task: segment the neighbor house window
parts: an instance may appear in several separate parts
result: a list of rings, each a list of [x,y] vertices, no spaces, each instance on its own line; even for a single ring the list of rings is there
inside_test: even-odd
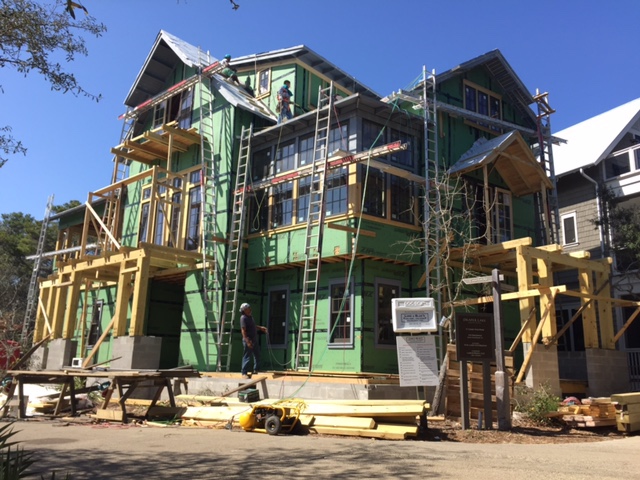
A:
[[[376,281],[375,287],[377,300],[376,309],[376,345],[381,346],[396,346],[396,336],[393,330],[392,319],[392,312],[391,299],[400,297],[400,283],[387,280]]]
[[[269,332],[269,342],[272,347],[283,347],[287,344],[288,314],[288,310],[289,300],[288,302],[289,293],[287,287],[273,287],[269,292],[269,308],[267,328]]]
[[[334,283],[330,285],[330,310],[329,343],[333,345],[349,345],[353,344],[352,311],[352,301],[351,294],[347,288],[345,283]]]
[[[512,200],[511,193],[507,191],[499,189],[495,189],[495,200],[493,208],[494,213],[493,240],[496,243],[507,241],[513,239],[513,223]]]
[[[626,174],[630,172],[631,170],[629,155],[629,152],[625,152],[620,154],[619,154],[606,158],[604,163],[605,165],[605,170],[606,178],[611,178]]]
[[[572,213],[561,216],[562,229],[563,239],[563,245],[569,245],[574,244],[578,242],[577,234],[577,230],[576,213],[572,211]]]

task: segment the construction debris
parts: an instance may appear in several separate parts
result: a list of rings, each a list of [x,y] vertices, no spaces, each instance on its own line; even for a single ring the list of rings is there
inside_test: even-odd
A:
[[[569,426],[573,428],[583,428],[610,427],[616,425],[616,408],[609,397],[601,397],[599,398],[587,398],[580,401],[580,404],[568,405],[563,405],[558,408],[558,417]]]
[[[629,433],[640,431],[640,393],[626,393],[622,394],[615,394],[611,396],[611,400],[615,403],[616,422],[618,431]]]

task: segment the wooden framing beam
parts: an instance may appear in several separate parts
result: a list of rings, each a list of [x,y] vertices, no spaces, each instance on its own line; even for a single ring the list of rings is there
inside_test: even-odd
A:
[[[70,340],[74,337],[78,310],[78,305],[80,298],[82,278],[78,271],[71,274],[71,282],[67,307],[65,312],[64,323],[62,333],[62,339]]]
[[[638,307],[625,323],[618,333],[614,336],[613,341],[614,343],[618,341],[631,324],[640,314],[640,307]]]
[[[602,348],[607,349],[614,350],[616,342],[614,338],[615,334],[614,329],[614,323],[612,311],[612,302],[608,300],[597,300],[597,310],[599,322],[599,327],[600,339]],[[605,289],[610,283],[610,272],[597,272],[595,275],[595,285],[596,291],[601,291],[610,293],[610,289]]]
[[[545,288],[537,288],[524,291],[520,291],[505,293],[501,294],[501,300],[503,301],[527,299],[545,294],[549,294],[553,296],[566,291],[566,286],[556,286]],[[489,303],[493,302],[493,296],[492,295],[456,301],[448,305],[454,307],[469,306]],[[525,321],[529,320],[529,316],[528,312]]]
[[[519,291],[529,291],[533,282],[532,264],[531,257],[524,253],[532,248],[522,245],[516,247],[517,278],[518,288]],[[535,304],[532,298],[527,297],[519,300],[519,305],[521,325],[529,324],[529,328],[524,331],[522,337],[522,341],[526,343],[531,343],[534,332],[535,322],[528,321],[530,311],[534,308]]]
[[[63,329],[65,310],[67,306],[67,301],[68,287],[64,286],[54,289],[55,302],[52,319],[52,338],[54,339],[61,338]],[[62,281],[64,277],[61,274],[58,278],[58,282],[53,286],[55,287],[65,282]]]
[[[334,223],[327,223],[326,227],[333,229],[347,232],[355,234],[359,231],[356,228],[345,226]],[[359,233],[361,235],[375,238],[377,236],[376,232],[365,230],[360,230]]]
[[[604,272],[610,270],[610,267],[603,263],[580,258],[559,252],[554,252],[536,248],[522,246],[522,254],[530,258],[541,259],[549,261],[553,265],[561,265],[577,269],[588,269],[599,272]]]
[[[557,328],[555,310],[555,297],[552,293],[547,293],[547,289],[553,286],[554,281],[550,261],[542,259],[537,259],[537,265],[539,281],[539,284],[541,288],[541,293],[539,301],[541,317],[548,314],[550,318],[543,328],[542,333],[543,338],[553,337],[557,332]]]
[[[91,364],[91,360],[98,352],[99,348],[106,338],[110,332],[114,325],[115,321],[115,317],[114,316],[96,343],[93,347],[90,353],[84,360],[82,366],[84,368]]]
[[[583,324],[585,348],[599,348],[596,314],[596,311],[592,301],[586,301],[586,295],[580,300],[585,306],[583,313]],[[584,268],[578,270],[578,276],[580,291],[581,294],[592,294],[592,270]]]
[[[126,335],[127,320],[129,301],[132,291],[132,273],[129,268],[126,268],[126,262],[122,262],[121,267],[116,295],[116,300],[114,316],[115,321],[114,328],[114,337],[117,337]],[[136,270],[139,268],[137,265]]]
[[[144,327],[146,312],[150,261],[150,257],[142,257],[138,259],[138,266],[139,270],[135,277],[133,292],[133,302],[131,320],[129,332],[129,336],[142,336],[144,332]]]

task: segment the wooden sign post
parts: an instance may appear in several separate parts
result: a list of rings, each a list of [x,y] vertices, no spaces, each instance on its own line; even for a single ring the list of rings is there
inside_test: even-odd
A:
[[[500,276],[498,268],[492,271],[492,277],[494,316],[495,346],[496,370],[495,374],[496,404],[498,427],[499,430],[510,430],[512,425],[511,420],[510,397],[508,379],[505,372],[504,361],[503,322],[501,296]]]

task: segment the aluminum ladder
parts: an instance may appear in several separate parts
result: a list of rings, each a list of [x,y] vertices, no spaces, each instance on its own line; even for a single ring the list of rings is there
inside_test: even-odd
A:
[[[325,177],[328,172],[329,146],[329,135],[331,127],[333,104],[333,82],[326,88],[319,87],[318,106],[316,113],[316,123],[314,143],[314,152],[306,230],[305,259],[302,289],[302,295],[298,329],[298,337],[295,366],[297,371],[311,371],[313,362],[313,347],[316,321],[319,278],[320,278],[325,212],[324,196],[326,189]]]
[[[253,125],[247,128],[243,127],[241,134],[235,188],[232,194],[232,205],[225,273],[225,293],[218,333],[217,344],[219,352],[217,366],[217,371],[229,371],[232,351],[232,336],[234,324],[234,319],[237,313],[238,301],[239,268],[242,263],[242,259],[246,214],[245,200],[247,195],[247,175],[251,151],[250,146],[253,130]]]

